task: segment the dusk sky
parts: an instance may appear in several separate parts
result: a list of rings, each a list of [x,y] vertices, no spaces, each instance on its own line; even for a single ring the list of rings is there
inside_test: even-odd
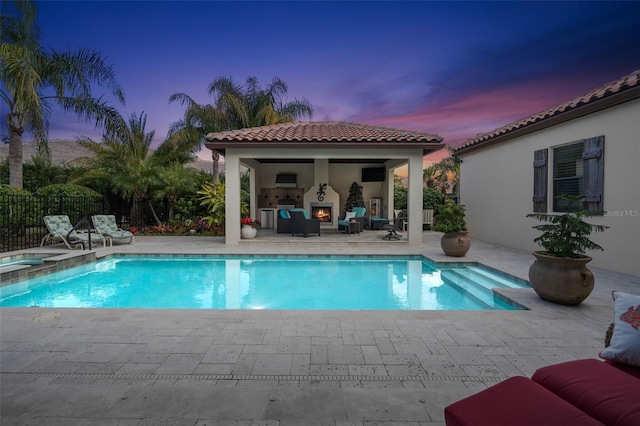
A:
[[[165,139],[169,125],[182,117],[184,106],[167,103],[171,94],[183,91],[200,103],[210,103],[206,88],[217,77],[228,76],[243,84],[248,76],[256,76],[264,86],[276,75],[289,85],[288,99],[307,97],[315,109],[312,121],[348,121],[435,133],[444,137],[444,142],[454,146],[477,134],[492,130],[569,99],[640,68],[640,2],[563,2],[541,1],[532,2],[334,1],[315,2],[113,1],[38,1],[42,44],[50,49],[65,50],[86,47],[100,51],[113,67],[127,98],[127,105],[118,107],[124,117],[145,111],[148,115],[147,130],[156,130],[155,144]],[[70,113],[62,114],[54,110],[50,124],[49,139],[73,139],[83,134],[100,141],[100,133]],[[3,118],[2,136],[7,134]]]

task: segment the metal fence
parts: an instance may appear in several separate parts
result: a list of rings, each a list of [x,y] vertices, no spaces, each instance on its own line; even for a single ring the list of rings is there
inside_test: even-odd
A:
[[[130,222],[130,213],[133,209],[130,202],[109,201],[104,197],[52,196],[20,195],[0,195],[0,252],[5,252],[30,248],[39,246],[43,237],[48,233],[42,218],[47,215],[68,215],[72,224],[76,224],[85,218],[90,224],[90,216],[98,214],[114,214],[119,225],[125,228],[132,224],[140,227],[153,225],[157,223],[152,213],[147,200],[142,200],[138,206],[141,213],[135,224]],[[153,200],[155,213],[161,221],[166,220],[168,211],[166,203],[161,200]]]
[[[70,221],[74,224],[95,214],[103,214],[109,210],[106,201],[103,197],[42,196],[28,195],[0,195],[0,252],[37,247],[47,231],[42,218],[47,215],[53,215],[64,214],[69,216]]]

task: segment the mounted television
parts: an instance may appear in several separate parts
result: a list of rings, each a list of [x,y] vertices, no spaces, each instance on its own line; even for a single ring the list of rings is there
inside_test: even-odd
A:
[[[385,182],[386,167],[374,167],[372,168],[362,168],[362,172],[361,179],[362,182]]]

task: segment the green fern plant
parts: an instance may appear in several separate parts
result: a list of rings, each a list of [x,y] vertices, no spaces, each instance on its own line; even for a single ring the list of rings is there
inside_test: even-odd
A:
[[[569,195],[562,195],[557,198],[568,201],[568,212],[563,214],[532,213],[526,216],[546,223],[532,227],[543,233],[533,240],[544,249],[543,254],[550,256],[562,258],[577,258],[584,257],[587,250],[604,250],[601,246],[590,240],[590,235],[594,232],[602,232],[609,226],[589,224],[583,218],[601,214],[601,212],[594,212],[587,210],[575,210],[574,205],[582,200],[585,196]]]

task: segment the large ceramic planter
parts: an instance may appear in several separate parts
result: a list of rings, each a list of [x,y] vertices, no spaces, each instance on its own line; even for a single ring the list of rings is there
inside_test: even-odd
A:
[[[588,256],[573,259],[548,256],[538,252],[532,252],[536,259],[529,269],[529,281],[536,292],[543,300],[564,305],[578,305],[589,296],[594,286],[594,278],[592,273],[585,265],[593,259]]]
[[[456,257],[461,257],[465,256],[468,251],[470,247],[470,239],[468,235],[468,231],[459,231],[461,232],[450,233],[444,234],[441,239],[441,247],[443,251],[447,256]]]
[[[252,227],[251,225],[242,225],[241,230],[241,238],[246,239],[252,239],[256,237],[257,233],[257,229]]]

